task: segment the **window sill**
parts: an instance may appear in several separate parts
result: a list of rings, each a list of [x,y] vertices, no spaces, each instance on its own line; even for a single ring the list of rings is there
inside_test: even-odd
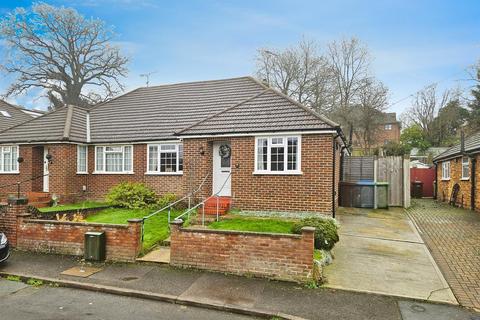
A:
[[[460,181],[469,181],[470,180],[469,176],[468,178],[461,178]]]
[[[183,175],[183,172],[146,172],[145,175],[152,176],[179,176]]]
[[[450,181],[450,178],[442,178],[441,181]]]
[[[303,175],[303,172],[301,171],[292,171],[288,172],[282,171],[283,172],[267,171],[255,171],[251,174],[256,175]]]
[[[11,172],[0,172],[0,174],[9,175],[17,175],[21,173],[18,171],[13,171]]]
[[[98,175],[132,175],[135,173],[133,172],[101,172],[95,171],[91,174]]]
[[[88,172],[76,172],[77,175],[88,175]]]

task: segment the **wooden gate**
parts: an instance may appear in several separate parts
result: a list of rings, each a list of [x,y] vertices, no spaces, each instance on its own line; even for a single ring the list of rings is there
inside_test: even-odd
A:
[[[404,206],[405,198],[406,193],[410,194],[409,188],[410,182],[408,165],[405,170],[404,158],[400,156],[391,156],[387,157],[381,157],[377,159],[377,181],[382,182],[389,182],[388,195],[389,206]]]

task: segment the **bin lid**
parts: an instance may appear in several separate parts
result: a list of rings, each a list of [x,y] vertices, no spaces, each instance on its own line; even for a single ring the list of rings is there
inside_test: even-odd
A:
[[[104,234],[106,232],[102,231],[100,232],[86,232],[85,235],[92,236],[100,236]]]

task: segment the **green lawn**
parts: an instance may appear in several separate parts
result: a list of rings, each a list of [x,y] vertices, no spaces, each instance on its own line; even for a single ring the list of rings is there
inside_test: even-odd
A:
[[[54,212],[68,210],[88,209],[91,208],[104,207],[108,205],[106,203],[90,201],[85,201],[77,203],[71,204],[58,205],[53,207],[38,208],[40,209],[37,209],[41,212]]]
[[[116,224],[127,224],[127,219],[142,218],[155,210],[150,209],[135,209],[113,208],[109,208],[98,212],[99,213],[86,217],[88,222]],[[166,210],[165,212],[160,213],[145,221],[144,230],[144,237],[143,248],[146,250],[169,237],[168,214]],[[184,211],[172,210],[171,217],[173,219]]]
[[[238,217],[234,217],[236,218],[222,220],[222,221],[212,223],[208,226],[210,229],[214,229],[242,231],[264,232],[269,233],[285,233],[290,234],[294,222],[290,220],[278,219],[264,219],[260,218]]]

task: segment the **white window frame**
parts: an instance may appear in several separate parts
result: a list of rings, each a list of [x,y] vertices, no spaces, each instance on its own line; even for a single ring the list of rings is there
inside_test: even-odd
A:
[[[283,135],[281,136],[273,135],[271,136],[256,136],[255,139],[254,166],[254,175],[299,175],[303,174],[301,170],[301,150],[302,142],[301,135]],[[284,171],[271,171],[271,142],[273,138],[283,138],[284,154]],[[288,138],[297,138],[297,169],[293,170],[288,170]],[[267,170],[258,170],[257,164],[258,158],[258,141],[261,139],[267,139]]]
[[[19,174],[19,165],[18,161],[19,153],[19,146],[17,145],[0,145],[0,174]],[[16,153],[12,155],[11,162],[11,166],[15,168],[15,169],[7,171],[5,171],[4,164],[4,158],[5,154],[10,153],[11,153],[12,148],[15,148],[16,152]],[[6,150],[10,150],[11,151],[6,151]]]
[[[451,165],[450,161],[445,161],[443,162],[442,163],[442,180],[450,180],[450,175]]]
[[[461,166],[462,171],[461,176],[461,180],[469,180],[470,178],[470,162],[468,157],[462,157],[461,162],[462,165]],[[464,171],[465,167],[466,167],[468,175],[466,176],[464,175]],[[466,159],[466,163],[465,161]]]
[[[391,131],[393,128],[392,124],[385,124],[384,129],[384,130],[389,131]]]
[[[183,149],[183,144],[176,142],[166,142],[164,143],[147,144],[147,152],[146,171],[145,175],[183,175],[183,170],[184,160],[182,166],[182,171],[178,170],[180,161],[180,145]],[[161,148],[162,144],[164,146],[166,145],[175,146],[175,150],[168,151],[169,152],[176,152],[177,156],[176,157],[176,165],[177,171],[173,172],[160,172],[160,158],[162,153]],[[150,147],[157,147],[157,160],[158,170],[154,171],[150,170]],[[185,156],[182,156],[183,161]]]
[[[95,145],[94,147],[95,159],[95,168],[93,174],[134,174],[133,168],[134,158],[134,149],[133,145]],[[122,156],[122,171],[106,171],[106,157],[105,155],[110,151],[106,151],[107,146],[108,147],[117,148],[121,148]],[[125,147],[130,147],[131,149],[130,170],[126,171],[125,170]],[[103,148],[103,168],[102,170],[98,170],[97,165],[97,148]]]
[[[88,174],[88,145],[77,145],[77,174]],[[84,171],[80,170],[80,150],[81,148],[85,148],[85,169]]]

